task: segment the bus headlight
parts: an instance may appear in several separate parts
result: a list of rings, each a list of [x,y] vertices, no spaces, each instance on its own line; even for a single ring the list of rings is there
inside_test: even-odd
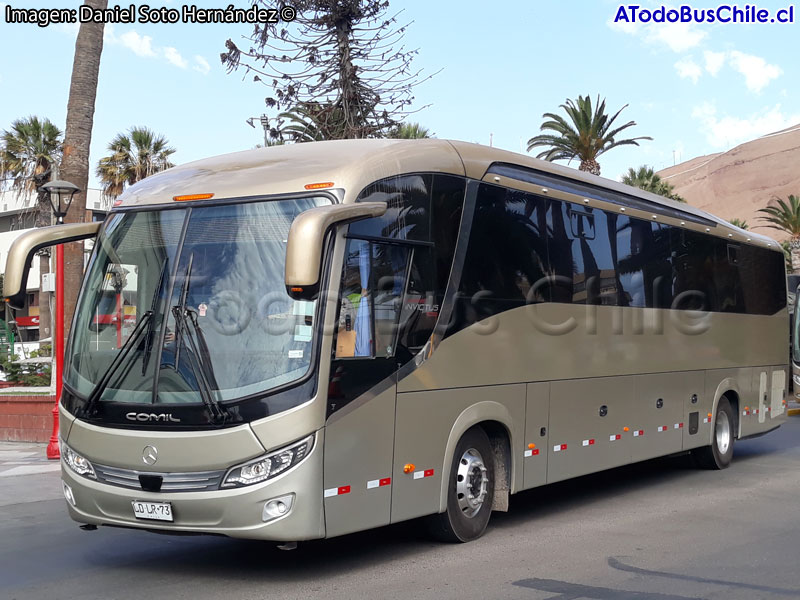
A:
[[[96,475],[90,461],[73,451],[67,444],[62,441],[61,444],[61,457],[65,464],[71,468],[74,472],[87,478],[96,479]]]
[[[231,468],[223,479],[220,488],[226,488],[241,487],[262,482],[274,477],[290,469],[300,463],[311,451],[314,441],[314,434],[300,441],[262,457]]]

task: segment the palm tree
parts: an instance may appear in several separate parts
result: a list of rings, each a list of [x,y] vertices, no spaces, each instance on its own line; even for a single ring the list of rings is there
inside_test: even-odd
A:
[[[387,137],[395,139],[425,139],[433,137],[428,128],[424,127],[418,123],[414,122],[402,123],[390,131]]]
[[[767,215],[759,218],[770,224],[765,227],[777,229],[790,235],[789,245],[791,258],[791,272],[796,273],[800,268],[800,197],[793,195],[788,195],[788,203],[782,199],[776,197],[777,206],[769,206],[758,211]]]
[[[11,180],[11,187],[23,193],[33,193],[42,185],[50,180],[51,168],[60,162],[62,147],[62,132],[48,119],[39,119],[36,115],[13,121],[10,129],[0,133],[0,178]]]
[[[3,132],[0,136],[0,180],[7,178],[11,180],[10,188],[22,194],[37,194],[34,219],[34,226],[39,227],[50,225],[52,212],[48,193],[40,188],[46,183],[56,178],[55,174],[62,157],[62,133],[51,121],[34,116],[13,121],[10,129]],[[43,334],[51,328],[50,309],[40,311],[40,330]],[[50,270],[48,251],[41,251],[39,258],[40,275],[48,274]],[[40,306],[45,307],[45,296],[40,293]],[[0,182],[0,190],[4,186]]]
[[[745,220],[737,219],[739,218],[734,218],[729,221],[731,224],[743,230],[747,230],[749,229],[749,225]]]
[[[319,141],[345,138],[347,126],[341,109],[329,103],[309,102],[304,102],[298,104],[290,110],[279,114],[278,119],[279,124],[272,137],[278,140],[288,139],[294,142],[302,142]],[[287,125],[283,125],[283,121],[288,121]]]
[[[544,113],[543,118],[548,119],[540,127],[541,131],[550,130],[556,134],[539,134],[528,141],[527,150],[531,152],[532,148],[544,146],[550,148],[539,153],[537,157],[550,161],[580,159],[579,170],[600,175],[600,166],[597,159],[600,155],[615,147],[625,145],[639,145],[637,140],[653,140],[645,136],[627,139],[616,139],[617,134],[636,124],[633,120],[623,125],[612,129],[612,125],[619,115],[628,105],[624,106],[610,118],[605,112],[605,98],[601,102],[598,94],[596,105],[593,110],[591,97],[578,96],[577,103],[571,99],[567,99],[565,104],[560,105],[567,114],[571,123],[561,116],[553,113]]]
[[[70,211],[64,219],[69,222],[83,222],[86,218],[86,193],[89,177],[89,157],[100,62],[103,46],[104,23],[86,22],[80,25],[76,40],[67,109],[63,156],[60,177],[76,185],[81,191],[74,196]],[[65,336],[68,334],[83,273],[84,259],[83,243],[66,244],[64,251],[65,270],[64,307]],[[109,0],[84,0],[84,4],[92,7],[95,12],[106,11]]]
[[[120,133],[109,143],[108,148],[111,154],[100,159],[95,173],[104,185],[104,194],[113,198],[119,196],[127,185],[132,185],[149,176],[175,166],[168,159],[176,150],[169,146],[166,138],[145,127],[132,127],[128,134]]]
[[[678,202],[686,203],[682,197],[674,193],[674,189],[672,185],[664,180],[654,171],[653,167],[643,165],[637,169],[629,168],[627,173],[622,176],[622,183],[653,193],[660,195]]]

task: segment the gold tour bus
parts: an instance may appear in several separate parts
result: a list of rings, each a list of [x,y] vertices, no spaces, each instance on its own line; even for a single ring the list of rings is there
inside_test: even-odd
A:
[[[105,525],[178,533],[195,532],[295,543],[425,517],[437,538],[465,542],[481,536],[493,510],[505,511],[514,492],[651,458],[690,451],[702,467],[721,469],[730,464],[736,440],[765,433],[785,422],[787,295],[783,252],[776,243],[692,207],[555,164],[484,146],[441,140],[347,140],[264,148],[193,162],[147,178],[122,195],[105,221],[38,229],[19,238],[8,257],[4,295],[12,307],[22,302],[30,257],[43,246],[96,236],[67,345],[60,422],[63,489],[70,517],[90,529]],[[97,321],[110,294],[121,300],[121,312],[132,317],[121,332]]]

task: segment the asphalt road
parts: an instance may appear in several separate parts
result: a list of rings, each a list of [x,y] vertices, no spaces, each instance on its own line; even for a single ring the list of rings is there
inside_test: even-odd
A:
[[[733,467],[721,472],[697,471],[688,457],[673,457],[615,470],[515,495],[508,514],[495,513],[483,539],[466,545],[443,545],[427,540],[413,522],[331,540],[302,543],[295,552],[279,552],[272,544],[213,537],[174,537],[107,528],[84,533],[66,516],[56,471],[30,468],[0,474],[0,599],[146,599],[383,598],[457,598],[678,600],[687,599],[747,599],[800,598],[800,514],[800,417],[794,417],[779,430],[758,439],[737,443]]]

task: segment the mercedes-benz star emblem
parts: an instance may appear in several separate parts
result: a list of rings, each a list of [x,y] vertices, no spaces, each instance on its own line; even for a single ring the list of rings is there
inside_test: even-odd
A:
[[[147,445],[143,450],[142,459],[145,464],[149,465],[153,465],[157,462],[158,454],[157,448],[151,445]]]

